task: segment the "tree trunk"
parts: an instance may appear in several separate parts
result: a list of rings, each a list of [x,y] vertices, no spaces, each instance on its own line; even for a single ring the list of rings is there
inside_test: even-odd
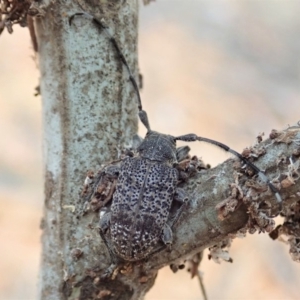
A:
[[[45,179],[45,206],[43,223],[43,251],[40,281],[40,299],[141,299],[154,283],[158,269],[170,263],[174,263],[236,235],[240,232],[260,230],[269,232],[273,226],[270,218],[266,217],[264,213],[265,209],[257,204],[264,202],[270,203],[276,213],[274,195],[263,185],[257,185],[256,180],[250,181],[233,159],[228,160],[213,170],[203,170],[182,186],[189,193],[189,202],[186,210],[174,229],[174,244],[171,252],[163,251],[150,257],[147,262],[133,264],[132,268],[123,273],[116,274],[114,279],[101,279],[101,275],[105,272],[110,263],[110,258],[107,250],[98,233],[99,215],[94,212],[86,212],[80,193],[88,170],[98,171],[101,164],[117,158],[119,150],[129,143],[132,136],[137,130],[137,101],[126,70],[118,58],[107,36],[102,32],[89,20],[83,17],[76,17],[69,25],[69,17],[83,10],[94,15],[108,25],[110,32],[116,39],[137,80],[137,42],[138,6],[137,0],[123,1],[103,1],[81,3],[82,9],[72,1],[59,2],[45,1],[45,16],[36,22],[40,61],[41,79],[41,91],[43,99]],[[299,127],[280,133],[282,138],[265,141],[256,148],[257,152],[265,147],[268,152],[254,162],[265,171],[270,178],[278,177],[277,184],[283,198],[291,200],[288,205],[295,204],[299,199],[299,185],[284,185],[291,163],[287,160],[278,161],[278,158],[291,156],[300,138]]]
[[[41,92],[43,100],[45,196],[44,218],[42,223],[43,233],[43,252],[40,279],[41,299],[59,299],[70,298],[90,299],[98,291],[92,288],[94,278],[89,274],[95,268],[104,269],[109,261],[107,251],[98,234],[98,218],[96,214],[83,216],[83,204],[79,196],[87,171],[99,169],[100,164],[117,158],[118,150],[128,143],[133,134],[137,132],[137,107],[135,94],[131,87],[126,70],[118,59],[110,42],[105,34],[99,31],[91,21],[82,17],[77,17],[69,25],[69,17],[82,9],[73,1],[44,1],[45,16],[36,21],[39,50],[39,62],[41,74]],[[137,79],[137,40],[138,6],[137,0],[129,1],[100,1],[88,3],[82,7],[86,12],[91,12],[106,23],[117,40]],[[114,289],[114,294],[118,294],[118,288],[124,295],[132,293],[129,287],[124,285]],[[83,281],[75,287],[73,283]]]

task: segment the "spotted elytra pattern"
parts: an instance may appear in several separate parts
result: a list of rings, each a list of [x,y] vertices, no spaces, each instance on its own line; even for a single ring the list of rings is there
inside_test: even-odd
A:
[[[167,221],[170,209],[176,189],[178,178],[178,174],[177,170],[165,164],[155,162],[142,158],[133,158],[127,157],[123,162],[121,167],[116,190],[113,197],[113,201],[111,209],[111,237],[114,242],[114,249],[117,254],[125,260],[133,261],[142,259],[151,253],[161,237],[163,228]]]

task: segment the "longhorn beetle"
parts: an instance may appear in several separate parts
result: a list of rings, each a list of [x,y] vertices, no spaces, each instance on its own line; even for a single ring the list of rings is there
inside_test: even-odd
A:
[[[194,142],[198,141],[212,144],[236,156],[256,173],[262,181],[266,183],[275,195],[277,203],[280,207],[282,201],[278,191],[263,172],[239,153],[220,142],[193,134],[189,134],[178,136],[173,136],[153,131],[150,126],[147,114],[143,109],[137,83],[122,52],[119,47],[115,38],[110,34],[106,25],[90,14],[84,12],[75,14],[69,18],[70,25],[75,16],[83,16],[91,20],[99,30],[103,31],[109,39],[120,59],[126,68],[131,82],[137,96],[139,114],[139,118],[147,130],[147,134],[137,149],[137,155],[133,157],[127,157],[122,160],[119,167],[115,165],[105,169],[102,175],[108,175],[114,177],[117,181],[116,189],[113,195],[111,207],[100,219],[100,233],[107,246],[114,264],[120,258],[125,261],[139,261],[154,253],[158,242],[162,241],[166,246],[172,245],[172,226],[179,217],[187,200],[184,190],[177,187],[179,176],[176,167],[177,162],[176,151],[176,141]],[[174,217],[170,221],[170,210],[173,201],[178,201],[181,205]],[[107,241],[106,234],[110,230],[111,240]]]

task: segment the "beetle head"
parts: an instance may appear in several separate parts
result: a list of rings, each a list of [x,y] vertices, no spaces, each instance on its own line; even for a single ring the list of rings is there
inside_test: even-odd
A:
[[[173,136],[159,133],[154,131],[149,130],[146,135],[145,139],[138,148],[138,152],[140,153],[141,157],[146,158],[150,160],[168,163],[168,164],[172,165],[177,162],[176,155],[176,142]]]

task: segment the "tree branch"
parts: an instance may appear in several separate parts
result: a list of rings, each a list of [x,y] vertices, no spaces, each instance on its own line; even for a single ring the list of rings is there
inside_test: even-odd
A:
[[[211,256],[215,259],[224,258],[221,248],[229,243],[232,238],[257,231],[270,233],[274,228],[275,223],[271,217],[279,214],[279,208],[276,198],[265,183],[259,182],[258,176],[249,176],[250,170],[242,168],[240,162],[234,159],[229,159],[215,168],[201,171],[194,177],[181,185],[189,195],[188,205],[186,209],[173,230],[175,237],[171,252],[164,250],[152,255],[145,261],[122,266],[111,278],[101,281],[99,274],[94,276],[102,282],[98,288],[104,287],[113,292],[116,285],[127,283],[131,288],[133,293],[125,299],[140,299],[153,284],[158,270],[164,266],[172,264],[179,264],[207,248],[212,247]],[[289,231],[287,235],[291,238],[299,236],[300,198],[300,185],[295,183],[299,182],[300,127],[297,126],[280,132],[272,133],[272,138],[244,151],[260,158],[253,161],[261,170],[265,170],[266,175],[273,180],[273,184],[279,189],[283,202],[282,216],[289,221]],[[292,258],[296,261],[300,261],[300,244],[291,239],[290,242]],[[105,270],[99,270],[102,275]],[[112,296],[111,300],[119,297]]]
[[[203,171],[183,185],[189,196],[189,206],[175,227],[176,236],[173,246],[174,250],[169,253],[165,251],[150,258],[148,264],[148,269],[157,268],[181,260],[216,244],[229,237],[234,237],[238,231],[254,233],[256,231],[269,232],[275,227],[272,218],[268,218],[265,214],[278,213],[278,207],[273,193],[263,183],[259,183],[257,178],[253,179],[241,174],[240,166],[237,167],[236,159],[229,159],[215,168]],[[299,204],[300,196],[299,173],[299,156],[300,126],[277,133],[277,138],[264,141],[255,148],[258,153],[265,148],[266,153],[253,162],[262,170],[266,170],[266,174],[269,178],[274,179],[274,183],[278,188],[283,199],[283,216],[287,217],[289,209],[297,203]],[[292,164],[289,158],[293,160]]]

